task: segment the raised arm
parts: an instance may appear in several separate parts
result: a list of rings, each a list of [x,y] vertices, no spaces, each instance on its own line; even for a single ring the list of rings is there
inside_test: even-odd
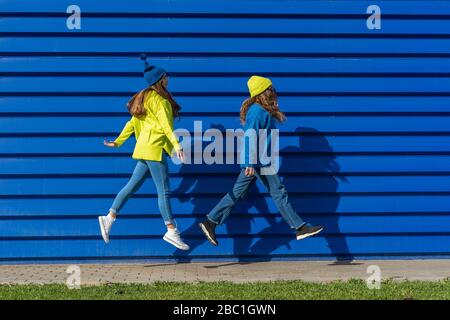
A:
[[[113,142],[114,143],[116,147],[120,147],[134,132],[135,129],[133,123],[132,119],[130,119],[125,125],[121,133],[120,134]]]

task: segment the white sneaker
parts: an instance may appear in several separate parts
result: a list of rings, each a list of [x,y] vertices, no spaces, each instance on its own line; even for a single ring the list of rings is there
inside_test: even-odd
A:
[[[102,237],[106,244],[110,243],[109,236],[113,222],[114,222],[114,220],[108,216],[99,216],[98,219],[100,227]]]
[[[163,239],[164,240],[169,243],[181,250],[188,250],[190,249],[189,245],[188,245],[181,239],[179,231],[176,229],[169,229],[164,236]]]

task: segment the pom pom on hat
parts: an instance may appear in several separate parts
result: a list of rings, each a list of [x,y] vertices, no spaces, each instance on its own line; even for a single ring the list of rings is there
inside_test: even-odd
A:
[[[166,71],[162,68],[156,66],[152,66],[149,62],[149,60],[146,54],[142,53],[139,58],[144,61],[144,77],[146,81],[149,85],[152,85],[159,81],[166,73]]]

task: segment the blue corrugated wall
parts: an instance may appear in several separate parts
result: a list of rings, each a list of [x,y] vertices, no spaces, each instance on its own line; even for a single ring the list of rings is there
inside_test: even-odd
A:
[[[418,257],[447,256],[450,249],[450,1],[143,1],[10,1],[0,0],[0,260],[4,262],[117,259],[280,258]],[[281,128],[282,175],[293,202],[305,220],[327,226],[322,235],[299,242],[295,240],[265,191],[252,193],[219,232],[220,247],[212,247],[201,236],[196,224],[231,186],[237,174],[236,166],[171,165],[172,203],[179,225],[192,249],[188,254],[176,251],[160,238],[165,230],[157,208],[154,185],[150,179],[128,203],[113,230],[112,242],[107,247],[100,239],[96,216],[106,212],[113,198],[130,176],[135,163],[130,157],[134,141],[129,141],[119,150],[106,149],[102,144],[104,138],[115,138],[129,116],[123,106],[134,92],[144,87],[138,55],[145,51],[155,62],[171,72],[170,87],[183,108],[183,116],[176,126],[192,129],[194,120],[203,120],[204,127],[239,128],[238,109],[246,94],[246,79],[254,73],[272,77],[280,96],[280,104],[289,119]],[[81,7],[81,30],[68,30],[66,9],[71,3]],[[381,9],[381,30],[369,30],[366,25],[368,5],[378,5]]]

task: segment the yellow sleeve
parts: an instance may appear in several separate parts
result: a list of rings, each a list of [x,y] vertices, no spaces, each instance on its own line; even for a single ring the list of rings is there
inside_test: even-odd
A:
[[[170,124],[173,123],[173,118],[171,106],[168,100],[162,99],[160,107],[157,110],[156,117],[162,128],[165,134],[173,146],[176,151],[178,151],[182,149],[180,145],[176,136],[173,131],[173,126]]]
[[[125,125],[122,131],[118,137],[114,141],[114,142],[118,148],[119,147],[134,133],[134,128],[133,121],[131,120],[129,120]]]

